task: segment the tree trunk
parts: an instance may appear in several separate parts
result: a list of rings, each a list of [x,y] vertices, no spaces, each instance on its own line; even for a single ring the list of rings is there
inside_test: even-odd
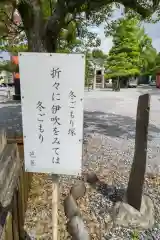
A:
[[[120,80],[118,76],[118,79],[114,80],[116,79],[112,80],[112,90],[115,91],[120,91]]]
[[[47,49],[45,47],[44,42],[41,36],[38,32],[36,34],[32,34],[33,32],[32,28],[28,33],[27,35],[29,36],[27,36],[28,42],[28,48],[29,52],[47,52]]]
[[[112,91],[115,91],[116,85],[116,80],[114,79],[112,79]]]
[[[44,24],[42,10],[38,0],[32,0],[32,2],[20,1],[19,5],[18,6],[18,10],[21,16],[23,24],[27,39],[28,43],[28,50],[32,52],[46,52],[46,50],[44,46],[44,38],[43,40],[44,32]]]
[[[125,89],[126,88],[130,87],[129,86],[129,79],[126,79]]]
[[[120,91],[120,78],[118,76],[117,82],[117,86],[116,91]]]
[[[57,46],[59,34],[61,30],[65,23],[65,19],[67,12],[68,14],[68,9],[66,6],[65,1],[61,0],[58,1],[57,0],[52,13],[52,16],[50,16],[44,29],[44,32],[45,44],[47,52],[55,52],[57,48]],[[74,11],[74,7],[72,10]]]
[[[41,6],[39,3],[39,0],[31,0],[33,1],[27,0],[29,1],[20,1],[17,8],[19,12],[20,13],[27,39],[28,43],[28,51],[33,52],[46,52],[45,46],[44,43],[44,24],[42,11]],[[14,98],[15,100],[19,100],[21,99],[20,86],[20,81],[18,82],[17,80],[17,84],[15,86],[15,94]],[[19,86],[18,84],[19,82]]]
[[[24,28],[28,42],[28,50],[31,52],[56,52],[57,46],[57,42],[59,34],[63,25],[64,25],[65,17],[67,12],[67,8],[65,6],[64,1],[58,1],[54,7],[55,7],[51,17],[45,22],[43,16],[42,7],[39,1],[40,0],[29,0],[27,1],[20,1],[19,5],[18,6],[18,10],[21,16],[24,27]]]

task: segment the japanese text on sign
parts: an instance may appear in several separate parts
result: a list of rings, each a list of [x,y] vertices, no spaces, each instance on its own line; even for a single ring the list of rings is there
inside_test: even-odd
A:
[[[72,91],[70,91],[69,96],[69,101],[70,113],[69,122],[69,126],[68,135],[74,136],[75,134],[76,136],[75,121],[75,112],[76,100],[76,96],[74,92]]]
[[[43,136],[44,130],[43,124],[44,120],[43,116],[44,117],[45,116],[45,112],[43,111],[45,111],[45,107],[44,107],[42,102],[40,101],[38,101],[37,104],[36,109],[37,107],[38,113],[38,119],[37,117],[38,125],[38,132],[40,143],[43,143],[44,139],[44,134]]]
[[[34,151],[30,151],[29,153],[30,161],[31,166],[35,166],[36,165],[36,161],[34,160],[36,160],[36,156]]]
[[[57,174],[80,176],[82,171],[83,129],[83,108],[85,65],[85,56],[82,54],[44,53],[27,52],[19,54],[19,64],[21,79],[21,92],[22,118],[24,141],[24,152],[25,170],[28,172]]]
[[[60,162],[59,152],[60,150],[60,142],[59,135],[60,131],[59,126],[61,125],[60,118],[58,114],[58,113],[61,108],[60,103],[59,105],[60,97],[59,89],[60,85],[60,81],[59,81],[61,70],[58,68],[53,68],[51,71],[51,76],[53,80],[54,80],[52,85],[53,89],[52,94],[52,106],[51,110],[53,118],[52,116],[51,120],[53,129],[52,128],[53,134],[52,149],[53,155],[52,159],[52,163],[59,164]]]

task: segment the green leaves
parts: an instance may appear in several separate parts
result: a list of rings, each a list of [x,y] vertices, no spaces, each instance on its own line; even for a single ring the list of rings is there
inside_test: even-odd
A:
[[[8,44],[4,45],[1,45],[0,48],[1,51],[6,51],[11,53],[16,54],[19,52],[24,52],[28,50],[28,48],[27,44],[21,44],[13,45]]]
[[[16,65],[13,63],[9,61],[4,61],[6,62],[0,62],[0,73],[1,71],[14,72],[19,72],[19,68],[18,65]]]
[[[152,41],[150,37],[145,33],[144,28],[143,28],[139,30],[138,36],[140,52],[140,58],[141,72],[144,74],[150,71],[153,67],[154,66],[157,53],[155,49],[154,49],[152,45]]]
[[[56,51],[56,47],[59,50],[68,46],[72,48],[78,38],[81,40],[81,50],[78,43],[79,50],[83,51],[90,47],[96,47],[100,46],[100,40],[96,34],[89,30],[89,27],[94,26],[99,26],[101,23],[108,22],[115,8],[120,6],[120,4],[124,5],[128,11],[127,13],[131,20],[127,26],[126,31],[132,34],[133,22],[137,20],[131,16],[134,10],[135,11],[143,16],[149,16],[158,5],[160,0],[139,1],[135,0],[120,0],[116,2],[113,0],[95,0],[91,1],[81,0],[69,0],[65,1],[59,0],[34,0],[30,1],[26,0],[1,0],[0,8],[5,6],[6,13],[12,16],[13,9],[18,9],[21,16],[25,31],[23,41],[27,35],[29,44],[33,44],[29,48],[34,51],[36,46],[36,52],[40,47],[39,51],[45,50],[52,51]],[[8,23],[0,16],[0,35],[7,38],[10,34],[10,22],[8,27]],[[120,40],[127,43],[130,41],[120,33],[124,30],[122,24],[117,33],[117,40],[115,37],[115,45]],[[131,58],[133,47],[124,45],[120,46],[121,50],[129,53]],[[111,34],[117,27],[117,25],[113,23],[111,28],[108,28],[106,32]],[[16,34],[20,44],[20,33],[17,26],[16,26]],[[17,41],[13,44],[12,37],[10,44],[12,45],[17,45]],[[36,45],[37,39],[35,41],[35,36],[38,38],[40,43]],[[134,40],[134,36],[128,36],[128,39]],[[136,42],[132,42],[131,45],[136,45]],[[35,35],[30,33],[35,32]],[[134,52],[138,50],[135,48]],[[123,35],[126,35],[125,31]]]
[[[93,58],[101,58],[101,59],[105,58],[105,56],[102,50],[98,49],[93,49],[92,54]]]
[[[113,46],[110,51],[106,68],[109,70],[108,77],[125,76],[132,76],[141,74],[150,71],[149,69],[153,68],[153,64],[155,61],[156,55],[156,51],[152,45],[152,41],[145,32],[144,29],[140,26],[140,22],[138,18],[134,17],[134,18],[126,17],[120,19],[113,24],[112,32],[111,30],[110,33],[113,37]]]

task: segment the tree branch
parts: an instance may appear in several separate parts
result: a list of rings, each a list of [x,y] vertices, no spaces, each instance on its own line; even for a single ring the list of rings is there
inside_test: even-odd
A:
[[[141,16],[145,18],[149,16],[153,13],[154,10],[153,7],[149,7],[147,8],[141,4],[136,0],[118,0],[118,2],[125,6],[126,7],[127,7],[135,11],[141,15]],[[153,0],[152,0],[153,2],[155,1]],[[160,2],[159,0],[158,1]]]
[[[20,29],[23,30],[24,30],[24,27],[18,25],[14,22],[13,17],[13,11],[12,13],[12,17],[10,18],[8,14],[3,10],[0,10],[0,12],[1,12],[6,16],[10,23],[14,25],[15,27]]]

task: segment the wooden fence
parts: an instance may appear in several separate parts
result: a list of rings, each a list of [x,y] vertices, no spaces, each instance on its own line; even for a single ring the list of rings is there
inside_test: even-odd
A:
[[[22,138],[16,139],[17,138],[8,139],[4,130],[0,131],[0,240],[15,240],[24,239],[24,217],[27,205],[28,194],[32,175],[24,172],[23,142]]]

